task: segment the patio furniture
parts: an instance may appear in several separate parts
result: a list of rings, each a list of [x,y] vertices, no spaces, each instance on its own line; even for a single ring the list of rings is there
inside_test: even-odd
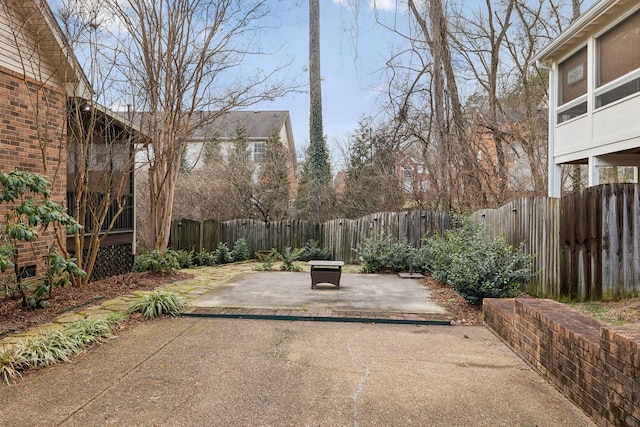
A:
[[[326,283],[333,284],[338,290],[340,287],[341,269],[345,262],[342,261],[312,260],[307,262],[311,269],[311,289],[315,289],[316,285],[320,283]]]

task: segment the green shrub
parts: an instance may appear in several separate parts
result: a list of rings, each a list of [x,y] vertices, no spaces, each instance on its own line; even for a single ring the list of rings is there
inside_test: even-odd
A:
[[[281,259],[281,255],[274,249],[270,249],[272,250],[267,254],[262,254],[256,253],[256,258],[261,261],[261,265],[256,267],[255,270],[260,271],[270,271],[273,269],[273,265],[277,260]]]
[[[136,256],[133,268],[134,271],[141,272],[150,272],[156,274],[169,275],[173,274],[180,269],[180,266],[176,252],[171,250],[159,251],[155,250],[147,254],[141,254]]]
[[[302,252],[298,260],[304,261],[315,260],[329,260],[331,257],[331,251],[327,248],[320,248],[318,241],[310,239],[306,243]]]
[[[234,244],[231,254],[232,261],[235,262],[247,261],[250,257],[248,243],[244,238],[239,238]]]
[[[220,241],[214,255],[215,263],[218,264],[225,264],[229,263],[233,261],[231,253],[226,243]]]
[[[280,267],[280,271],[290,271],[297,272],[302,271],[302,267],[294,264],[294,262],[298,260],[304,249],[293,249],[290,247],[286,247],[282,254],[280,256],[282,263]]]
[[[179,250],[175,251],[174,252],[179,265],[181,269],[186,269],[194,267],[194,255],[193,251]]]
[[[176,293],[159,290],[152,291],[141,293],[139,300],[133,303],[128,309],[128,313],[140,312],[145,317],[152,319],[160,316],[166,314],[174,316],[178,316],[183,308],[187,306],[187,300],[183,297]]]
[[[460,228],[447,231],[444,235],[427,239],[421,257],[428,258],[423,264],[437,281],[450,285],[471,304],[480,304],[483,298],[496,298],[513,297],[517,295],[521,285],[532,277],[530,265],[533,257],[513,248],[507,244],[502,237],[492,240],[488,236],[486,226],[469,220],[464,220]]]
[[[199,266],[211,266],[215,265],[215,253],[213,252],[207,251],[206,249],[202,249],[196,256],[196,260]]]
[[[415,249],[405,241],[398,242],[391,236],[383,234],[378,235],[374,234],[372,237],[363,239],[361,243],[357,245],[356,250],[360,264],[360,271],[364,273],[373,273],[389,271],[395,272],[408,270],[410,261],[412,259]]]

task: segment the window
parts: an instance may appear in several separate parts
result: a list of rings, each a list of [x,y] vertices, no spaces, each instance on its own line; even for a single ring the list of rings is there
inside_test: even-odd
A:
[[[614,81],[621,79],[596,93],[596,108],[604,106],[640,91],[640,77],[631,75],[626,78],[622,77],[640,69],[640,24],[640,11],[630,16],[597,39],[598,55],[598,88]]]
[[[586,97],[587,89],[587,49],[586,46],[559,64],[559,82],[558,105],[563,107],[558,108],[557,123],[561,123],[587,113],[587,101]]]
[[[265,159],[266,143],[264,142],[255,142],[253,145],[253,159],[255,163],[262,163]]]
[[[563,105],[587,93],[587,49],[586,46],[558,65],[560,78],[559,89],[558,105]]]
[[[638,11],[601,36],[597,40],[597,44],[599,51],[599,67],[598,86],[604,85],[639,68],[640,68],[640,11]]]
[[[410,165],[406,165],[402,167],[402,185],[405,192],[411,192],[413,189],[413,169]]]

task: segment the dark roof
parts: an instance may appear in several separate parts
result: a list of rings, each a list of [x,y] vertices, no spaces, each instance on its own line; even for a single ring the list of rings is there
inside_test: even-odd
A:
[[[192,136],[193,139],[205,138],[210,137],[215,134],[220,138],[232,138],[235,136],[237,127],[240,126],[244,127],[247,135],[251,138],[256,138],[267,139],[274,130],[279,132],[285,125],[290,112],[283,110],[272,110],[270,111],[232,111],[224,114],[209,125],[194,129]],[[200,112],[202,115],[215,113]]]

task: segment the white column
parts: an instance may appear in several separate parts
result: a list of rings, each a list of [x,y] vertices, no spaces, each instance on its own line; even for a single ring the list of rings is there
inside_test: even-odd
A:
[[[596,186],[600,184],[599,170],[598,159],[596,156],[590,156],[588,159],[588,187]]]
[[[548,181],[548,193],[549,197],[561,198],[561,166],[559,165],[552,164],[549,166]]]

